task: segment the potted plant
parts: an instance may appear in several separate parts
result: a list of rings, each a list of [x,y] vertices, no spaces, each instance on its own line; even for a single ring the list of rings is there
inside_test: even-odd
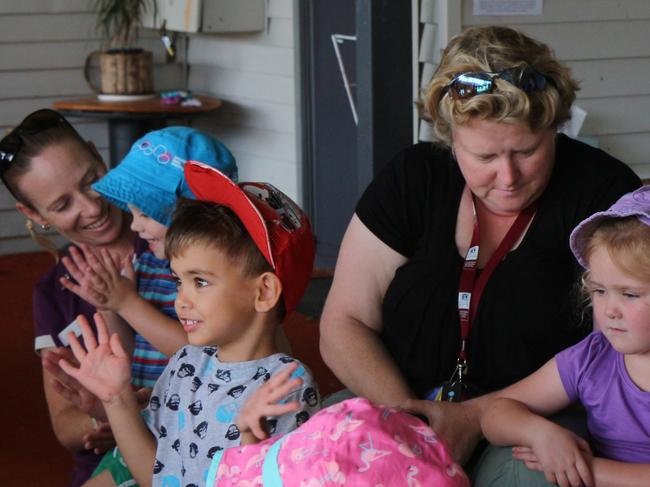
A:
[[[155,0],[94,0],[94,6],[97,14],[96,29],[102,40],[102,50],[91,53],[87,58],[85,71],[86,79],[93,90],[107,95],[139,95],[153,93],[153,57],[152,53],[141,48],[134,47],[134,43],[137,38],[138,29],[148,9],[155,9]],[[98,57],[101,75],[101,89],[90,83],[89,72],[90,61]]]

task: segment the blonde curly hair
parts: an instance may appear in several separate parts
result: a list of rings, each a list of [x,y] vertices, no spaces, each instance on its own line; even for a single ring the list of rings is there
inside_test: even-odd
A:
[[[549,47],[512,28],[499,26],[479,26],[467,29],[451,39],[443,53],[442,59],[432,79],[424,92],[424,109],[431,120],[436,137],[443,145],[450,146],[453,126],[465,124],[470,119],[490,120],[525,125],[532,131],[536,131],[558,126],[570,118],[570,107],[575,99],[578,83],[571,78],[569,68],[559,62]],[[445,90],[450,81],[460,74],[468,72],[499,72],[507,68],[530,67],[542,74],[547,80],[544,90],[527,93],[506,81],[496,78],[493,92],[465,99],[453,99]]]
[[[583,257],[587,262],[597,248],[604,246],[607,250],[613,262],[625,273],[639,280],[650,283],[650,227],[634,216],[622,218],[607,218],[594,227],[589,234],[583,236],[586,242],[583,251]],[[589,272],[588,269],[585,273],[585,280],[588,280]]]

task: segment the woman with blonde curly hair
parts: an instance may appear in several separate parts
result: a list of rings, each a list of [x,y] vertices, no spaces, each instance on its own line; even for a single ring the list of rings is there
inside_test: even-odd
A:
[[[573,288],[578,272],[568,245],[568,236],[577,223],[593,213],[605,209],[625,193],[641,185],[637,176],[624,164],[604,152],[558,133],[558,128],[569,119],[577,84],[549,47],[509,27],[480,26],[467,29],[451,40],[425,93],[424,106],[431,119],[438,142],[417,144],[402,151],[379,173],[363,195],[343,239],[332,285],[321,320],[321,351],[325,361],[353,393],[390,406],[399,405],[426,416],[434,429],[448,441],[457,459],[465,461],[473,454],[480,439],[479,416],[489,394],[533,372],[559,351],[575,343],[588,334],[591,326],[581,326],[574,309]],[[461,406],[445,403],[458,398],[467,399]]]

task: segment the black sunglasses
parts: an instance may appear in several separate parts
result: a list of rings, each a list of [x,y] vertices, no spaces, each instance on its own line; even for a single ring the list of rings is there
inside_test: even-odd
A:
[[[541,91],[546,87],[547,81],[546,77],[532,68],[527,66],[522,68],[510,68],[497,72],[466,72],[457,76],[446,85],[441,94],[442,98],[448,91],[452,98],[463,100],[482,94],[493,92],[495,79],[502,79],[528,93]]]
[[[0,141],[0,175],[3,175],[8,168],[15,157],[22,148],[24,143],[22,137],[26,135],[34,135],[51,128],[61,123],[68,125],[70,124],[56,111],[49,109],[40,109],[27,116],[22,122],[3,138]]]

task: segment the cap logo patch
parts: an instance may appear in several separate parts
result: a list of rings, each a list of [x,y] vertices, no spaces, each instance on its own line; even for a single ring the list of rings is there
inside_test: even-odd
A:
[[[288,231],[292,232],[302,227],[300,216],[300,211],[291,200],[269,183],[265,183],[264,188],[256,185],[245,185],[242,189],[264,201],[273,209],[277,212],[280,224]]]

